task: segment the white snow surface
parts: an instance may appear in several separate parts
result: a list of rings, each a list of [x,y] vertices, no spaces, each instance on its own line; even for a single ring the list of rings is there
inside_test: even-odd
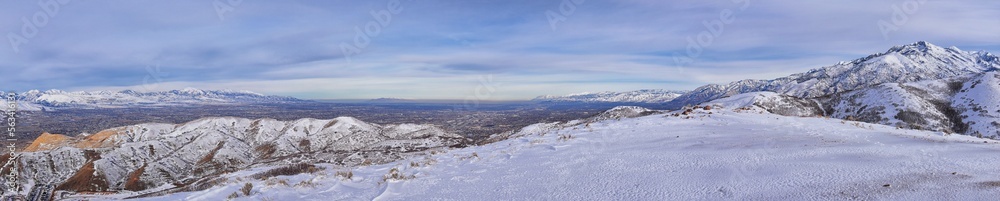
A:
[[[737,108],[756,111],[765,111],[772,113],[788,116],[799,116],[803,117],[820,116],[824,114],[818,102],[808,99],[802,99],[787,95],[771,92],[751,92],[715,100],[704,104],[707,106],[713,106],[727,108]]]
[[[586,123],[540,124],[521,131],[517,137],[486,145],[449,150],[443,153],[418,155],[390,164],[349,168],[326,165],[327,169],[316,173],[277,177],[267,181],[247,179],[247,175],[264,170],[256,169],[226,174],[230,181],[204,191],[177,193],[143,200],[223,200],[248,182],[255,187],[250,196],[242,196],[236,200],[600,200],[995,200],[1000,194],[1000,161],[994,159],[1000,152],[998,141],[962,135],[946,135],[940,132],[919,131],[836,119],[780,116],[761,111],[712,108],[708,111],[697,109],[690,115],[657,115]],[[382,179],[395,168],[404,179]],[[335,176],[338,171],[352,171],[352,179]]]

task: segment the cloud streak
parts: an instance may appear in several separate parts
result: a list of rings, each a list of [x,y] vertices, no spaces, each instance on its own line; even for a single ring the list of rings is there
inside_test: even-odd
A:
[[[619,91],[651,88],[690,89],[706,83],[721,83],[748,78],[773,78],[883,51],[891,46],[926,40],[936,44],[972,50],[1000,51],[1000,13],[990,8],[1000,7],[996,1],[927,1],[898,29],[884,38],[876,22],[893,17],[893,7],[907,1],[874,1],[852,0],[833,2],[752,0],[746,9],[736,13],[733,22],[691,63],[677,64],[673,58],[686,52],[688,38],[706,30],[705,21],[718,19],[721,11],[739,9],[742,4],[725,1],[686,2],[634,0],[620,1],[585,1],[554,30],[544,12],[558,8],[560,1],[402,1],[403,9],[362,52],[346,62],[339,44],[355,40],[355,28],[374,20],[369,12],[384,9],[388,1],[297,1],[291,2],[245,1],[220,19],[210,1],[74,1],[62,6],[57,14],[15,53],[6,39],[0,46],[0,89],[21,91],[31,89],[101,90],[142,89],[148,66],[161,66],[161,89],[190,87],[247,90],[308,98],[361,98],[398,97],[461,99],[477,86],[479,77],[493,74],[495,81],[504,83],[492,97],[499,99],[528,99],[538,95],[610,90]],[[0,33],[21,33],[24,18],[42,10],[34,1],[12,1],[0,10]]]

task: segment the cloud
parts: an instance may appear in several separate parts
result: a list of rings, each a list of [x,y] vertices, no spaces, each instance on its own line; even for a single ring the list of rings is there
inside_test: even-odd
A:
[[[749,5],[733,1],[584,1],[560,21],[551,21],[546,12],[560,12],[560,1],[401,1],[402,10],[374,35],[367,36],[369,44],[347,62],[342,46],[354,43],[360,29],[377,20],[370,13],[385,10],[387,1],[245,1],[220,17],[211,1],[143,1],[70,1],[15,54],[8,40],[0,44],[0,84],[7,90],[49,89],[121,89],[148,86],[148,78],[156,77],[164,90],[178,87],[227,88],[312,98],[375,98],[379,97],[466,98],[480,77],[489,75],[508,84],[494,98],[525,99],[538,95],[610,90],[617,91],[651,88],[690,89],[706,83],[723,83],[746,78],[762,79],[773,78],[860,57],[919,40],[971,50],[1000,51],[1000,26],[996,26],[1000,13],[990,9],[1000,6],[1000,1],[925,1],[890,33],[884,35],[877,23],[894,18],[896,8],[911,1],[748,1]],[[14,1],[0,9],[0,34],[20,34],[24,18],[44,11],[33,1]],[[722,28],[691,62],[679,63],[673,59],[688,55],[689,39]],[[734,20],[721,27],[708,26],[730,11]]]

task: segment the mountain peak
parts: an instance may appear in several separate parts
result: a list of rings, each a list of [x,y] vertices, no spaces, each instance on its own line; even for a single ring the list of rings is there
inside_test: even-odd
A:
[[[925,41],[918,41],[911,44],[905,45],[895,46],[890,49],[887,53],[891,52],[895,52],[899,53],[903,55],[911,55],[919,53],[928,54],[926,53],[941,52],[945,52],[946,49],[936,45],[930,43]],[[952,48],[955,50],[960,50],[957,48]]]
[[[187,94],[196,95],[204,94],[205,92],[205,91],[195,88],[192,87],[188,87],[181,90],[179,90],[179,92]]]

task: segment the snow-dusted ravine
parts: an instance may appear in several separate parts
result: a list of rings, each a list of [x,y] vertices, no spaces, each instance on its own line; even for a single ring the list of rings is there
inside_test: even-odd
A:
[[[204,191],[176,193],[162,197],[143,198],[151,200],[224,200],[249,182],[255,187],[249,196],[241,196],[235,200],[815,200],[992,200],[1000,196],[1000,142],[961,135],[946,135],[936,132],[905,130],[887,126],[823,118],[785,117],[751,110],[738,112],[730,108],[696,111],[690,116],[664,114],[580,124],[557,129],[535,126],[524,129],[519,137],[482,146],[470,147],[414,157],[389,164],[361,167],[348,170],[327,165],[325,170],[314,173],[275,177],[267,180],[249,179],[249,175],[266,169],[256,169],[227,174],[228,181]],[[398,170],[398,179],[382,180],[394,168]],[[351,171],[353,177],[349,179],[336,175]]]

